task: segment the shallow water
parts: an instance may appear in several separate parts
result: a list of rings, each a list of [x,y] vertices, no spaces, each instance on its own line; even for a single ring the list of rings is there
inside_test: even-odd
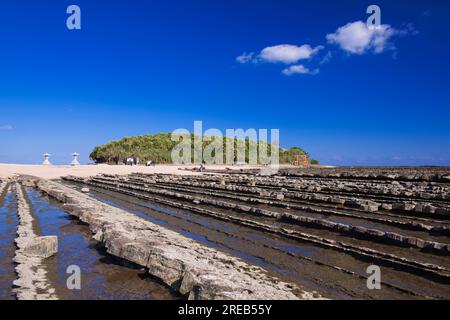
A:
[[[146,215],[156,217],[167,222],[165,226],[200,242],[237,256],[253,264],[262,266],[269,271],[274,271],[278,277],[289,282],[293,282],[307,289],[317,290],[327,297],[345,299],[349,298],[370,299],[410,299],[430,297],[438,298],[449,296],[448,286],[411,274],[401,269],[396,269],[383,265],[383,282],[399,287],[382,286],[384,290],[368,290],[365,277],[367,266],[378,263],[369,259],[359,259],[350,255],[305,243],[292,241],[256,231],[237,227],[231,224],[226,225],[231,233],[224,233],[223,222],[212,221],[213,228],[205,228],[205,223],[198,223],[197,219],[210,222],[210,218],[202,216],[191,216],[182,210],[165,208],[152,202],[128,195],[91,186],[91,196],[101,201],[123,208],[140,216]],[[285,223],[275,222],[269,218],[259,217],[257,221],[286,227]],[[289,225],[294,228],[314,234],[324,231]],[[331,267],[336,266],[355,273],[355,276]],[[283,266],[285,270],[277,270],[274,266]],[[283,253],[276,252],[271,248],[279,248]],[[211,210],[221,210],[213,207],[206,207]],[[403,289],[412,291],[416,296],[405,291]],[[243,239],[256,241],[246,243]],[[320,262],[318,264],[302,258]],[[218,245],[226,245],[226,248],[218,247]],[[229,249],[239,250],[234,253]],[[246,216],[233,213],[237,216]],[[194,220],[198,225],[193,224]]]
[[[0,300],[11,300],[16,298],[12,292],[12,282],[16,279],[15,266],[13,262],[13,259],[15,251],[15,245],[14,240],[16,236],[18,220],[17,214],[16,200],[12,192],[6,192],[2,203],[0,199],[0,277]]]
[[[104,195],[100,195],[97,191],[91,191],[90,196],[91,196],[100,201],[135,214],[140,217],[151,221],[161,225],[168,225],[168,222],[156,218],[149,215],[150,214],[154,214],[158,215],[162,213],[179,218],[185,221],[191,222],[195,222],[202,226],[211,226],[223,232],[229,232],[231,228],[222,226],[220,224],[204,221],[200,218],[194,218],[176,211],[147,202],[145,206],[134,203],[133,207],[140,207],[143,211],[130,209],[131,204],[126,204],[116,199],[112,200],[106,199]],[[235,248],[240,246],[240,241],[236,239],[225,237],[221,240],[228,245],[225,245],[211,240],[206,236],[187,230],[182,227],[170,226],[171,229],[187,237],[213,248],[232,254],[249,262],[270,270],[275,270],[279,272],[286,272],[286,270],[279,266],[268,262],[261,258],[238,249]]]
[[[118,300],[139,299],[174,299],[179,298],[174,292],[162,284],[146,275],[143,269],[135,265],[113,257],[100,248],[92,238],[88,227],[77,220],[72,219],[70,215],[61,210],[56,203],[45,198],[35,190],[27,189],[27,194],[32,206],[34,215],[38,221],[38,227],[42,235],[58,235],[58,253],[46,261],[49,279],[56,289],[56,294],[61,299]],[[67,273],[68,266],[79,266],[81,273],[81,290],[68,290],[66,283],[68,278],[71,274]]]

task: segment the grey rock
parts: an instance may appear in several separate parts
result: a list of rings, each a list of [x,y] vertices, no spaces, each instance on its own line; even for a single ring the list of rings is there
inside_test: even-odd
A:
[[[24,246],[23,251],[27,256],[31,256],[43,258],[47,258],[52,256],[57,253],[58,249],[58,240],[57,236],[45,236],[41,237],[37,237],[29,240]]]

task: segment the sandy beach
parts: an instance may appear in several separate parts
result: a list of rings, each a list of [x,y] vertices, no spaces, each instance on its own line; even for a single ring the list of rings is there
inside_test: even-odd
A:
[[[6,178],[18,175],[30,175],[46,179],[57,179],[61,177],[70,175],[78,177],[88,177],[100,174],[115,174],[124,175],[134,173],[156,173],[163,174],[186,175],[194,175],[198,173],[179,169],[199,167],[193,165],[189,166],[163,165],[158,165],[154,167],[138,166],[114,165],[101,164],[95,165],[82,165],[78,166],[60,165],[62,166],[54,165],[49,166],[41,165],[30,165],[8,164],[0,164],[0,178]],[[217,165],[215,166],[207,166],[207,168],[222,169],[229,168],[234,169],[232,167]],[[246,169],[253,168],[250,166],[245,166]]]

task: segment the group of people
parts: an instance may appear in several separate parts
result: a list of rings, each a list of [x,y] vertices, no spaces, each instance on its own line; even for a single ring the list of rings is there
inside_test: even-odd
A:
[[[126,159],[126,165],[131,165],[129,166],[138,165],[140,164],[140,159],[138,158],[130,157]],[[151,160],[146,162],[146,166],[153,167],[157,164],[155,162]]]

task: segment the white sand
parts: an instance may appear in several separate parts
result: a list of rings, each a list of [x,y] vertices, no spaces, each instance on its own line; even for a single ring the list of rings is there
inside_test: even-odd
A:
[[[87,177],[99,174],[119,174],[123,175],[133,173],[154,173],[169,174],[188,175],[199,174],[194,172],[183,170],[179,170],[179,168],[193,167],[197,167],[199,166],[156,165],[156,167],[137,166],[111,165],[102,164],[98,165],[84,165],[72,167],[70,166],[54,166],[32,165],[4,164],[0,164],[0,178],[5,178],[17,175],[31,175],[46,179],[56,179],[65,176],[71,175],[79,177]],[[218,166],[206,166],[207,168],[220,169],[224,169],[228,166]],[[234,169],[251,168],[250,166],[240,167],[233,167],[231,166],[227,168]]]

